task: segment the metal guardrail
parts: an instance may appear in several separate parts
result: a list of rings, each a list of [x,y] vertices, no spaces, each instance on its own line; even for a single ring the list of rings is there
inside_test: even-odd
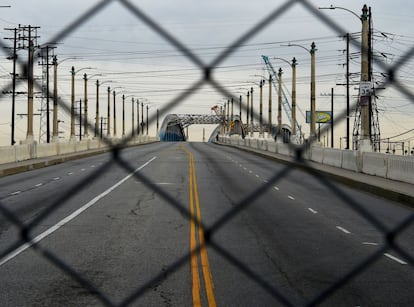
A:
[[[199,68],[203,77],[188,87],[188,89],[170,101],[160,112],[165,115],[174,107],[205,85],[209,85],[227,97],[234,97],[227,89],[214,79],[211,72],[221,63],[232,55],[247,41],[253,37],[261,30],[280,17],[289,10],[298,5],[306,9],[328,27],[340,35],[344,35],[347,31],[319,11],[306,0],[286,1],[272,11],[263,19],[241,36],[237,38],[209,64],[205,64],[198,55],[141,10],[139,6],[128,0],[102,0],[76,19],[67,27],[50,39],[50,42],[63,42],[67,36],[78,28],[89,19],[113,2],[117,2],[123,6],[139,20],[169,43],[180,52],[187,57],[189,61]],[[405,220],[395,227],[391,229],[367,212],[362,205],[337,188],[326,178],[322,174],[308,166],[301,157],[306,147],[316,140],[312,139],[302,147],[295,148],[297,160],[312,175],[329,189],[335,192],[338,197],[352,209],[383,234],[383,245],[378,247],[370,256],[364,259],[318,294],[305,305],[312,306],[321,304],[338,291],[345,285],[372,266],[385,252],[391,249],[396,252],[407,261],[410,266],[414,267],[414,257],[399,246],[397,239],[408,227],[412,227],[414,223],[414,214],[407,216]],[[256,190],[251,191],[249,195],[220,218],[209,228],[205,227],[205,243],[230,263],[255,282],[271,295],[281,304],[289,306],[294,304],[278,288],[271,285],[254,272],[252,268],[245,266],[227,252],[226,247],[220,245],[212,239],[212,235],[219,230],[229,221],[251,204],[264,191],[268,189],[277,182],[281,181],[293,166],[286,166],[283,170],[275,174],[267,183]],[[0,202],[0,214],[20,230],[21,236],[15,243],[13,247],[32,241],[31,229],[40,223],[66,200],[72,198],[76,191],[83,189],[88,184],[83,184],[104,172],[105,164],[94,172],[93,176],[89,176],[70,191],[60,197],[59,201],[52,204],[39,216],[26,225],[19,217]],[[115,306],[111,299],[101,290],[54,253],[52,249],[34,243],[33,249],[80,284],[84,288],[100,300],[102,304],[109,306]],[[189,263],[191,254],[199,254],[201,246],[197,246],[190,254],[185,254],[181,258],[173,260],[167,269],[163,268],[162,276],[157,273],[149,280],[138,288],[121,302],[118,306],[125,306],[138,301],[145,292],[148,286],[161,279],[169,272],[173,272],[182,266]],[[394,66],[388,66],[384,63],[374,59],[378,65],[390,73],[385,85],[391,85],[399,91],[414,103],[414,94],[394,77],[397,70],[414,56],[414,45],[407,53],[400,58]],[[152,184],[150,180],[138,172],[133,175],[173,207],[185,212],[188,219],[197,222],[196,217],[192,216],[185,205],[178,202],[162,189]],[[131,173],[135,169],[116,153],[133,137],[132,134],[125,138],[124,142],[112,148],[114,153],[110,162]],[[62,100],[59,103],[66,113],[70,114],[70,103]],[[27,66],[23,60],[17,60],[22,69]],[[347,115],[343,113],[337,116],[337,123]],[[4,257],[10,250],[0,251],[0,258]],[[35,86],[39,91],[42,85],[35,81]],[[11,84],[2,90],[7,93],[11,88]],[[103,138],[105,142],[112,147],[111,140]],[[354,45],[360,47],[360,42],[352,41]],[[94,123],[89,123],[90,129],[94,130]],[[148,120],[154,123],[155,115]],[[2,41],[0,47],[6,47]],[[1,48],[2,52],[6,52],[6,48]],[[259,116],[255,113],[256,121]]]

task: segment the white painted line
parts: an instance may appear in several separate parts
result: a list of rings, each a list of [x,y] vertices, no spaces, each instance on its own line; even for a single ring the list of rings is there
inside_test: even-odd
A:
[[[157,185],[171,185],[174,183],[163,182],[159,182],[161,183],[154,183]],[[139,182],[141,181],[136,181]]]
[[[60,177],[56,177],[52,179],[55,180],[53,181],[60,180]]]
[[[73,172],[69,172],[68,174],[69,176],[73,174]]]
[[[94,165],[89,166],[92,168],[93,168],[96,166]]]
[[[21,193],[21,191],[17,191],[12,193],[8,194],[11,196],[17,195]]]
[[[311,208],[308,208],[308,209],[311,213],[315,214],[319,213],[317,211]]]
[[[253,171],[251,170],[249,170],[249,173],[253,173]]]
[[[362,242],[362,244],[367,245],[379,246],[378,245],[378,243],[374,242]]]
[[[268,183],[268,181],[267,180],[263,180],[264,183]]]
[[[34,186],[35,187],[39,187],[43,185],[42,183],[39,183]]]
[[[388,253],[384,253],[385,256],[397,262],[398,263],[403,264],[401,265],[405,265],[408,263]]]
[[[82,172],[86,170],[87,169],[82,168],[81,171]]]
[[[247,168],[245,167],[242,168],[245,170],[247,170]]]
[[[259,178],[260,178],[259,175],[256,174],[256,177]]]
[[[136,169],[131,173],[103,192],[65,218],[60,221],[56,224],[30,241],[22,245],[7,255],[0,259],[0,267],[23,252],[34,244],[35,244],[42,240],[78,216],[101,199],[113,191],[134,175],[136,173],[141,170],[155,160],[156,156],[145,163]]]
[[[242,164],[239,164],[240,167],[243,167]]]
[[[295,199],[293,196],[289,195],[288,194],[288,198],[292,200],[296,200]]]
[[[274,186],[274,189],[278,191],[279,191],[279,188],[276,186]]]
[[[340,226],[336,226],[337,229],[347,234],[350,234],[351,232],[344,228]]]

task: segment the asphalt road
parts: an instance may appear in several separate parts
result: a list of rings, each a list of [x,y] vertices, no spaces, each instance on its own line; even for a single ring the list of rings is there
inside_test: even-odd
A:
[[[303,306],[313,302],[323,306],[411,306],[414,299],[414,266],[394,249],[384,250],[384,230],[392,230],[414,214],[413,210],[370,194],[360,192],[236,149],[205,143],[156,143],[122,150],[116,163],[110,154],[103,154],[0,179],[0,306],[94,306],[123,304],[133,306]],[[395,241],[408,255],[414,256],[414,221],[397,234]],[[25,235],[32,241],[24,246],[19,234]],[[342,284],[343,278],[358,268],[354,274]],[[205,236],[210,244],[204,248]],[[19,221],[13,221],[9,213]],[[373,258],[368,266],[364,263]]]

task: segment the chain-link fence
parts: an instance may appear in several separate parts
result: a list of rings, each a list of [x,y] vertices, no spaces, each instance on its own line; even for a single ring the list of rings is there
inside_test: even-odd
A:
[[[296,5],[303,7],[339,35],[344,35],[348,32],[305,0],[288,1],[277,7],[247,32],[235,40],[209,64],[205,64],[198,55],[147,15],[138,6],[127,0],[103,0],[77,18],[67,27],[50,40],[50,42],[62,41],[89,19],[113,2],[117,2],[123,6],[138,19],[164,39],[185,56],[202,72],[202,78],[189,86],[187,90],[170,101],[159,113],[166,114],[175,107],[206,84],[211,86],[227,97],[238,99],[213,77],[215,68],[221,63],[230,57],[245,43]],[[355,265],[351,270],[333,282],[329,287],[318,294],[305,305],[312,306],[321,304],[352,280],[368,269],[382,257],[385,252],[392,250],[398,253],[410,266],[414,266],[414,257],[398,244],[397,239],[406,229],[414,224],[414,214],[409,214],[403,222],[391,229],[372,215],[363,205],[338,188],[305,161],[302,156],[306,150],[305,145],[296,149],[296,162],[317,180],[332,191],[354,211],[381,233],[383,237],[383,245],[377,248],[371,255]],[[33,220],[27,224],[0,202],[0,214],[20,230],[20,237],[11,247],[0,252],[0,259],[25,243],[31,242],[33,249],[76,281],[105,305],[112,306],[117,305],[102,290],[60,258],[50,249],[33,242],[31,230],[60,208],[79,191],[86,187],[86,183],[104,173],[107,166],[104,164],[52,203]],[[251,268],[246,266],[213,239],[213,234],[254,203],[255,199],[278,182],[284,179],[295,166],[289,165],[277,173],[259,188],[253,191],[209,227],[203,225],[205,244],[216,252],[250,278],[283,305],[291,306],[293,304],[280,289],[270,284]],[[121,302],[118,306],[126,306],[138,301],[152,285],[190,262],[191,255],[198,254],[203,246],[199,245],[193,250],[177,259],[173,259],[170,265],[138,288]],[[407,62],[413,58],[414,46],[391,67],[377,59],[373,59],[379,67],[388,72],[384,86],[392,86],[414,103],[414,94],[396,78],[396,72]],[[135,171],[134,176],[170,205],[182,213],[188,219],[198,223],[196,217],[191,214],[186,205],[179,202],[141,173]],[[117,165],[130,173],[134,173],[134,167],[124,160],[119,152],[133,136],[132,132],[122,143],[112,147],[112,159],[109,163]],[[67,102],[60,100],[59,104],[69,115],[71,110]],[[29,64],[18,59],[18,63],[23,71],[27,70]],[[347,116],[345,112],[336,117],[336,124]],[[351,43],[360,49],[360,42],[354,39]],[[41,84],[35,82],[35,88],[41,91]],[[112,146],[111,140],[104,138],[105,143]],[[155,121],[155,115],[149,118],[149,122]],[[94,130],[94,123],[89,123],[90,129]],[[306,146],[310,146],[315,140],[311,139]],[[2,90],[8,91],[12,84]],[[21,79],[17,82],[24,82],[28,80]],[[352,107],[356,108],[356,101]],[[2,48],[6,46],[0,43]]]

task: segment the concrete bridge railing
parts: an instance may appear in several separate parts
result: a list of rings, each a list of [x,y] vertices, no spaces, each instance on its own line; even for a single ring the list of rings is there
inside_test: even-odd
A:
[[[66,142],[43,143],[37,144],[38,143],[16,145],[12,146],[4,146],[0,147],[0,164],[5,164],[39,158],[58,156],[68,154],[77,153],[109,148],[108,144],[98,139],[90,139],[82,141]],[[127,143],[130,145],[136,145],[151,142],[158,141],[157,137],[142,136],[134,139]]]
[[[414,156],[402,156],[370,152],[361,152],[349,150],[344,150],[320,147],[321,146],[313,146],[309,151],[304,154],[305,159],[315,162],[344,169],[376,176],[409,183],[414,184]],[[219,136],[219,142],[239,146],[252,148],[261,151],[265,151],[293,157],[295,153],[287,144],[281,143],[277,143],[272,139],[265,139],[247,138],[243,139],[236,135],[230,137],[226,136]]]

